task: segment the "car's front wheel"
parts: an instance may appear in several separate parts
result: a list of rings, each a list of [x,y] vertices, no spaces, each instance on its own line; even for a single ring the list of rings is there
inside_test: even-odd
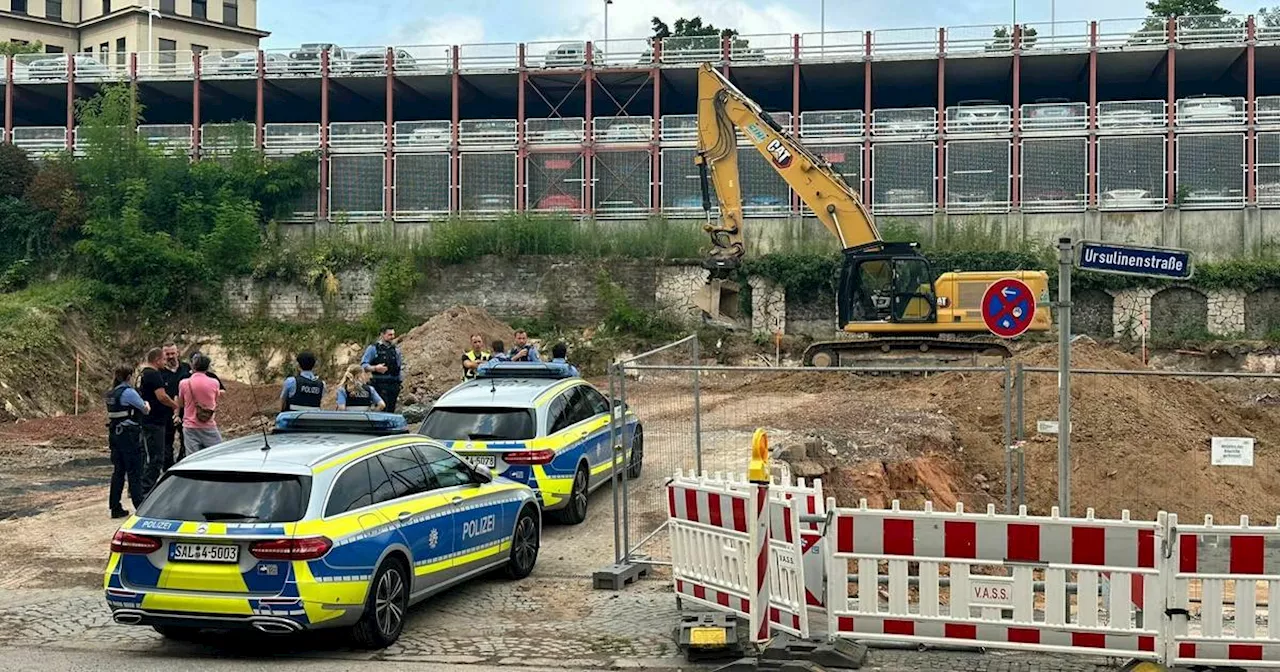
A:
[[[393,558],[384,562],[375,575],[368,594],[364,612],[360,620],[353,629],[353,636],[359,646],[370,649],[379,649],[387,647],[398,639],[404,627],[404,619],[408,608],[409,594],[408,574],[403,562]]]
[[[512,539],[511,556],[506,568],[506,575],[513,579],[522,579],[530,575],[536,563],[540,546],[540,532],[535,513],[529,508],[525,508],[521,513],[515,527]]]

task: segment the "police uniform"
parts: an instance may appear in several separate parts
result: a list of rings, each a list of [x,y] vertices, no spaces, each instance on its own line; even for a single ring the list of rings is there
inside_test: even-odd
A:
[[[348,390],[345,386],[338,389],[337,405],[348,410],[363,410],[383,402],[376,390],[368,385],[356,385],[354,389]]]
[[[481,351],[478,353],[473,350],[469,350],[463,353],[462,362],[473,361],[478,361],[482,362],[490,360],[491,354],[487,351]],[[463,366],[463,381],[476,378],[477,369],[468,369]]]
[[[399,349],[393,344],[379,340],[366,350],[366,360],[364,364],[371,367],[385,364],[387,368],[385,373],[374,373],[371,378],[373,387],[378,391],[386,405],[385,412],[395,412],[397,399],[401,389],[401,361]]]
[[[292,394],[286,394],[283,406],[285,411],[319,410],[321,409],[325,386],[323,381],[319,377],[300,375],[288,379],[293,381]],[[288,381],[286,381],[286,393],[289,387]]]
[[[143,502],[144,490],[141,482],[144,462],[141,421],[144,415],[142,409],[125,402],[123,398],[127,391],[135,391],[126,381],[111,390],[106,399],[108,438],[113,469],[109,492],[109,504],[113,515],[125,512],[120,502],[127,477],[130,498],[135,508]]]

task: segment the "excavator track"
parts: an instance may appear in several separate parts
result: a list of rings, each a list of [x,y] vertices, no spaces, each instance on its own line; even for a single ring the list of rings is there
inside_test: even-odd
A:
[[[844,366],[867,367],[890,366],[916,366],[927,367],[950,366],[978,366],[999,365],[1013,354],[1003,342],[993,338],[973,338],[938,336],[903,337],[879,337],[817,342],[810,345],[803,354],[803,365],[821,368]]]

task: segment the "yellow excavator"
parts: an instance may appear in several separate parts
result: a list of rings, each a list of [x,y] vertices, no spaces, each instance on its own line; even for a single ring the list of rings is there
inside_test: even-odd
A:
[[[1044,271],[948,272],[936,275],[916,243],[885,242],[857,193],[822,158],[805,148],[711,64],[700,66],[698,86],[698,145],[695,161],[700,173],[703,204],[712,246],[703,266],[709,271],[707,282],[694,301],[712,319],[736,316],[738,285],[731,280],[745,252],[736,132],[740,130],[839,242],[844,254],[838,283],[837,310],[841,331],[854,337],[810,344],[802,358],[804,365],[823,367],[882,363],[972,363],[992,357],[1009,358],[1010,348],[986,328],[981,312],[983,295],[992,283],[1008,278],[1021,279],[1034,293],[1037,308],[1028,331],[1049,331],[1051,324],[1048,307],[1048,276]],[[719,206],[719,221],[711,217],[711,184]]]

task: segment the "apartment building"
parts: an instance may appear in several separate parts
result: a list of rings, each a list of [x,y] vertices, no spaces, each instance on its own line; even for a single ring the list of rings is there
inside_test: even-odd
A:
[[[257,27],[257,0],[0,0],[0,41],[42,42],[48,53],[80,52],[93,53],[102,61],[123,63],[130,52],[172,52],[256,49],[260,40],[270,34]]]

